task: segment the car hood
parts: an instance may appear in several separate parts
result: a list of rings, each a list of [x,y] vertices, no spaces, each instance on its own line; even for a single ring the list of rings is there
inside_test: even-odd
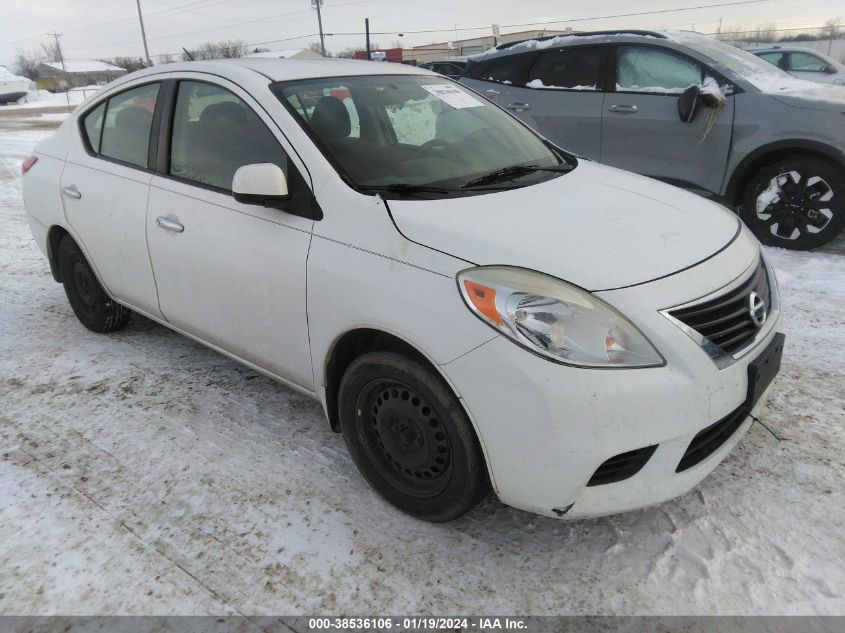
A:
[[[647,282],[676,272],[709,258],[730,243],[739,231],[739,219],[722,206],[682,190],[632,173],[598,165],[582,159],[574,171],[532,186],[481,195],[441,200],[389,200],[388,205],[398,229],[410,240],[479,265],[513,265],[541,271],[592,291],[617,288]]]
[[[769,95],[781,102],[791,106],[818,110],[845,111],[845,87],[837,85],[813,82],[791,77],[778,77],[772,78],[766,77],[766,81],[754,80],[755,84],[762,93]]]

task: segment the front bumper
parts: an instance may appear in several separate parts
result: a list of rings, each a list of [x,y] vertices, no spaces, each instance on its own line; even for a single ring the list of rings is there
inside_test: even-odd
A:
[[[751,424],[751,418],[744,419],[728,439],[706,458],[680,473],[675,471],[696,434],[734,412],[747,400],[748,365],[764,350],[780,330],[779,312],[771,328],[750,352],[728,367],[718,368],[709,355],[658,310],[696,298],[690,289],[726,286],[757,257],[759,247],[752,238],[686,272],[637,287],[603,292],[599,295],[634,320],[668,360],[663,368],[596,370],[559,365],[529,353],[501,336],[441,367],[462,398],[482,444],[494,488],[503,503],[551,517],[582,518],[622,512],[668,500],[690,490],[717,466],[740,440]],[[587,486],[598,467],[611,457],[655,445],[655,451],[640,470],[623,481]],[[756,416],[771,391],[771,384],[751,412]],[[651,307],[642,307],[644,296]]]

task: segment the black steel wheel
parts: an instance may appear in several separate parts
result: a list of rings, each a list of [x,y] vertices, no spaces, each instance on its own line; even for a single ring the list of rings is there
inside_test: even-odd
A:
[[[765,244],[797,250],[808,250],[822,245],[836,237],[845,225],[845,186],[842,173],[826,161],[813,157],[798,156],[763,167],[752,179],[748,186],[740,214],[742,218],[759,239]]]
[[[350,453],[363,475],[376,490],[401,510],[428,521],[440,522],[452,520],[468,512],[487,494],[489,488],[483,456],[471,425],[457,398],[431,369],[421,362],[393,352],[371,352],[356,359],[346,371],[341,382],[338,400],[341,428]]]
[[[65,236],[60,243],[58,256],[59,266],[66,295],[71,306],[79,321],[88,329],[98,333],[105,333],[122,328],[129,320],[131,316],[130,310],[112,300],[106,293],[100,284],[80,248],[69,236]]]

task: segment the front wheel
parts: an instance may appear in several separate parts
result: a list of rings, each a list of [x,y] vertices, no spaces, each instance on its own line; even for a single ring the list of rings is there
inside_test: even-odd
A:
[[[353,361],[342,378],[338,395],[339,416],[342,432],[350,454],[363,475],[374,489],[399,509],[418,518],[433,522],[445,522],[458,518],[476,506],[490,490],[484,460],[473,429],[458,399],[432,370],[420,362],[394,352],[370,352]]]
[[[842,172],[827,161],[816,157],[794,156],[765,166],[756,173],[748,185],[740,212],[741,218],[764,244],[797,250],[808,250],[823,245],[836,237],[845,225],[845,185]]]

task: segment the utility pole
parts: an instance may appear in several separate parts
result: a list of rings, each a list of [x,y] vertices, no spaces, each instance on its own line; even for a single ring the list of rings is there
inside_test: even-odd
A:
[[[70,83],[60,45],[59,38],[62,34],[54,32],[52,33],[48,33],[48,35],[53,36],[55,40],[57,52],[64,76],[66,86],[65,90],[67,107],[70,109],[69,95]]]
[[[140,0],[136,0],[137,9],[142,37],[146,60],[148,66],[152,66],[152,63],[149,54],[142,13],[140,5]]]
[[[324,40],[324,36],[321,17],[321,8],[322,0],[311,0],[312,6],[316,7],[317,14],[318,20],[318,26],[320,38],[321,55],[325,58],[326,54]]]
[[[365,25],[366,47],[366,56],[367,60],[371,60],[370,37],[369,18],[365,18]]]
[[[720,16],[717,30],[716,39],[721,39],[722,23],[723,20]]]

